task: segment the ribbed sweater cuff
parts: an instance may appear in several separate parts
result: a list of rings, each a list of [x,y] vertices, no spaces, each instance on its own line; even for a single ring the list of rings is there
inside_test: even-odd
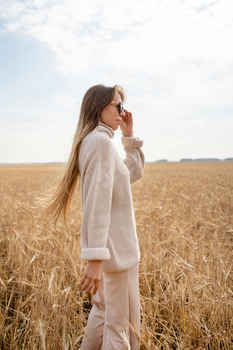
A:
[[[124,135],[121,139],[123,146],[130,147],[138,148],[142,147],[143,143],[143,140],[140,139],[136,137],[124,137]]]
[[[82,249],[81,254],[81,260],[110,260],[110,256],[109,249],[107,248],[84,248],[86,249]]]

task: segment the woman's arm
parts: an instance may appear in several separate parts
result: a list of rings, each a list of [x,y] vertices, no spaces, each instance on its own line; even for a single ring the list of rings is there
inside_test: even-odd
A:
[[[81,259],[88,261],[81,280],[83,286],[82,290],[88,293],[93,289],[93,295],[97,292],[101,278],[102,268],[102,261],[111,259],[109,250],[106,246],[108,237],[113,187],[113,177],[114,169],[112,163],[111,150],[109,146],[110,140],[101,137],[94,143],[90,144],[88,157],[84,157],[91,160],[86,167],[81,185],[82,191],[82,216],[81,239]]]
[[[145,162],[145,158],[141,148],[144,142],[138,138],[133,136],[133,118],[131,112],[125,110],[125,115],[123,118],[121,125],[120,125],[123,137],[121,138],[126,154],[126,158],[123,160],[129,171],[130,177],[130,182],[132,183],[136,181],[142,177]]]
[[[81,244],[82,248],[81,253],[81,259],[86,261],[95,260],[110,260],[110,254],[108,248],[106,247],[109,229],[113,184],[113,180],[102,168],[100,163],[86,175],[82,185],[82,215],[81,238]]]

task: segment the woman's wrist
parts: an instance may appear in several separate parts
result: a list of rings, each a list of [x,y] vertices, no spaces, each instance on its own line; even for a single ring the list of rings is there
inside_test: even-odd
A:
[[[122,131],[122,136],[125,137],[133,137],[134,132],[132,131],[128,133],[123,133]]]

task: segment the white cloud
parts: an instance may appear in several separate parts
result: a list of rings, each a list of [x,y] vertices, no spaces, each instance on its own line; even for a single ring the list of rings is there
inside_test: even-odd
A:
[[[120,0],[113,2],[105,0],[87,0],[84,5],[81,1],[73,0],[49,1],[29,0],[22,2],[12,0],[7,5],[1,4],[2,17],[5,21],[5,28],[12,32],[27,34],[46,44],[57,56],[57,69],[67,78],[79,75],[89,77],[94,76],[108,79],[109,71],[112,80],[117,80],[120,71],[121,78],[126,74],[128,79],[137,76],[145,81],[143,75],[148,75],[152,79],[157,76],[168,81],[173,94],[177,98],[189,103],[220,105],[224,103],[231,103],[231,91],[233,83],[233,75],[227,73],[232,73],[233,50],[228,50],[231,44],[233,32],[233,9],[231,0],[207,1],[203,0],[181,1],[175,0],[171,1],[139,0],[130,1]]]
[[[154,74],[161,73],[161,69],[182,60],[187,59],[195,61],[199,60],[209,63],[215,58],[216,65],[232,62],[233,52],[228,50],[233,32],[232,2],[228,0],[223,0],[213,3],[209,1],[190,1],[182,2],[177,0],[169,1],[140,0],[129,1],[121,0],[110,2],[105,0],[85,1],[85,3],[75,0],[63,0],[58,3],[50,1],[28,1],[23,2],[13,1],[6,5],[1,5],[2,18],[6,21],[6,28],[14,32],[21,27],[21,31],[35,37],[44,43],[57,54],[59,68],[64,75],[71,76],[78,74],[86,74],[96,66],[123,69],[132,73],[139,72]]]

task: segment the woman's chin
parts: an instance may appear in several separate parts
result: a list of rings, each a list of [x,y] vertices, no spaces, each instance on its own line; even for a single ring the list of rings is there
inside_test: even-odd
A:
[[[114,130],[117,130],[121,124],[121,122],[119,121],[117,121],[116,129]]]

